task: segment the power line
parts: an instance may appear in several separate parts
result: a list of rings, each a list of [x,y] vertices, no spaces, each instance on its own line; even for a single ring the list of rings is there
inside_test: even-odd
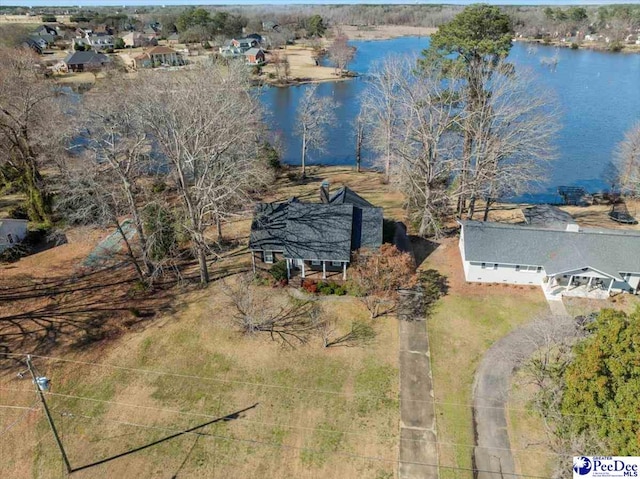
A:
[[[502,474],[503,476],[518,477],[536,479],[553,479],[547,476],[537,476],[486,470],[471,468],[467,468],[456,466],[448,466],[436,464],[413,461],[404,461],[376,456],[370,456],[340,451],[324,451],[316,449],[290,445],[280,444],[260,440],[232,437],[203,432],[192,431],[186,434],[194,434],[207,438],[211,438],[248,443],[270,447],[284,449],[291,449],[303,452],[309,452],[323,454],[327,454],[388,463],[416,465],[441,469],[458,470],[472,472],[480,472],[494,474]],[[129,426],[160,430],[177,433],[182,431],[177,429],[158,426],[152,426],[131,422],[85,415],[73,415],[70,417],[77,417],[100,420],[117,423]]]
[[[161,412],[166,412],[195,417],[214,418],[218,416],[202,413],[196,413],[156,407],[117,402],[116,401],[104,400],[82,396],[71,395],[59,393],[47,392],[45,394],[49,395],[102,403],[111,404],[119,406],[151,410]],[[432,441],[424,439],[406,439],[399,439],[404,441],[443,445],[496,450],[508,450],[514,452],[520,452],[537,453],[547,455],[566,457],[572,457],[572,455],[558,453],[536,449],[518,449],[482,446],[471,444],[456,443],[454,442]],[[311,431],[316,431],[352,435],[370,439],[380,439],[379,436],[351,431],[340,430],[289,425],[280,423],[271,423],[243,418],[237,418],[244,423],[282,427],[290,429],[297,429]]]
[[[29,410],[34,410],[37,408],[24,406],[12,405],[0,405],[0,408],[14,409]]]
[[[386,396],[351,393],[340,391],[335,391],[260,383],[184,374],[114,365],[110,364],[75,360],[46,356],[30,355],[36,358],[100,367],[108,367],[128,371],[198,380],[207,380],[217,382],[246,385],[254,387],[261,387],[326,394],[356,398],[394,400],[406,402],[443,405],[448,406],[456,406],[480,409],[491,409],[530,413],[531,409],[511,407],[505,404],[501,406],[478,405],[467,403],[458,403],[428,399],[424,400],[416,399],[403,400]],[[563,417],[584,417],[634,422],[640,421],[640,417],[619,417],[607,415],[590,415],[575,413],[557,413],[556,415]],[[10,353],[0,352],[1,355],[16,356],[27,356],[23,353]],[[486,399],[495,401],[495,399],[478,397],[478,399]]]
[[[35,410],[35,406],[37,405],[38,401],[36,400],[32,405],[32,406],[28,408],[24,408],[26,409],[24,413],[17,419],[12,423],[0,432],[0,436],[2,436],[8,432],[10,430],[17,424],[23,420],[27,417],[28,417],[29,412]]]

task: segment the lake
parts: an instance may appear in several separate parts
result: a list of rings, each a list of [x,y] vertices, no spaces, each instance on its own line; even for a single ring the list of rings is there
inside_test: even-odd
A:
[[[546,202],[556,199],[556,188],[561,185],[582,186],[592,193],[606,189],[605,175],[617,144],[632,125],[640,119],[640,55],[536,46],[515,42],[509,58],[516,66],[525,67],[533,71],[545,90],[552,92],[559,101],[562,127],[556,142],[558,157],[549,170],[546,183],[537,187],[531,194],[515,199],[519,201]],[[355,58],[349,69],[357,72],[362,76],[352,80],[324,83],[319,86],[319,94],[332,96],[340,105],[336,112],[339,121],[329,128],[325,152],[309,151],[308,164],[353,165],[355,161],[355,139],[353,122],[360,108],[359,100],[365,85],[366,74],[372,64],[390,55],[408,54],[417,55],[430,44],[427,37],[407,37],[381,41],[351,41],[357,49]],[[308,85],[285,88],[267,87],[262,94],[262,100],[268,113],[268,120],[284,148],[283,161],[288,164],[299,164],[301,143],[293,133],[298,102]],[[540,60],[555,56],[559,59],[555,71],[543,65]],[[371,163],[373,152],[363,151],[363,164]]]

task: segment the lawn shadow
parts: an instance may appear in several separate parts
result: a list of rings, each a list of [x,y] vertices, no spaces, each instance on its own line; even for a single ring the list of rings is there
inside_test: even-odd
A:
[[[419,268],[426,259],[439,247],[439,243],[414,235],[410,235],[409,239],[415,260],[417,269]]]

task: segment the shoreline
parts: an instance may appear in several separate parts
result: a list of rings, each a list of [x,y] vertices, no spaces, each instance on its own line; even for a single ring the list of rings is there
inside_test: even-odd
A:
[[[533,44],[545,47],[561,48],[577,50],[588,50],[606,53],[617,54],[615,53],[630,54],[640,54],[640,45],[629,45],[623,44],[621,51],[614,51],[610,50],[607,44],[592,42],[583,42],[578,44],[578,48],[571,48],[572,43],[556,41],[545,43],[543,40],[531,38],[518,38],[513,41],[515,42]]]

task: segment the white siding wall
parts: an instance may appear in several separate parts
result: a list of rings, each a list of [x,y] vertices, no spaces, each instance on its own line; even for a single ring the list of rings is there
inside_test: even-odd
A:
[[[0,252],[8,248],[9,248],[23,240],[27,232],[27,220],[3,219],[0,222]],[[12,245],[8,239],[8,235],[12,235],[14,243]]]
[[[504,283],[509,284],[540,285],[546,274],[542,268],[539,274],[536,270],[530,271],[524,271],[525,265],[521,266],[520,271],[517,271],[515,265],[498,265],[497,269],[494,269],[494,263],[485,263],[485,268],[482,268],[482,263],[470,262],[464,261],[465,269],[465,277],[467,281],[472,282]]]

